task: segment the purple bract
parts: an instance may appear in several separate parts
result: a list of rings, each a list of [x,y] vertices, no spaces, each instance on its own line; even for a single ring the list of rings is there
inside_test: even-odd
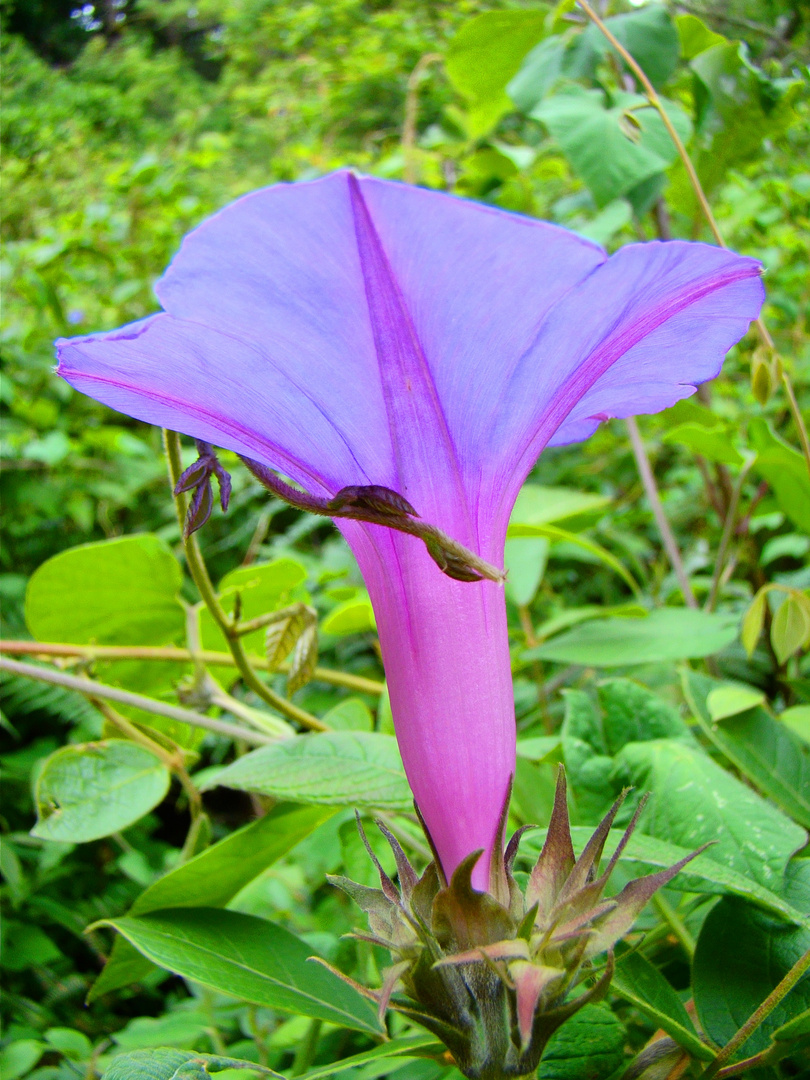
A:
[[[584,440],[604,419],[663,410],[718,374],[725,352],[744,334],[764,300],[758,262],[712,246],[685,242],[630,244],[613,255],[562,228],[438,193],[341,171],[318,181],[270,187],[244,197],[215,215],[188,236],[156,290],[165,311],[113,332],[59,341],[59,372],[73,387],[127,414],[236,451],[281,472],[317,496],[330,497],[347,485],[380,485],[401,493],[427,522],[500,567],[509,515],[520,486],[543,448]],[[474,885],[485,889],[498,820],[515,762],[515,723],[503,589],[491,581],[460,582],[440,573],[420,540],[376,525],[344,520],[337,523],[359,562],[375,609],[396,730],[408,778],[448,877],[472,850],[486,849],[473,874]]]

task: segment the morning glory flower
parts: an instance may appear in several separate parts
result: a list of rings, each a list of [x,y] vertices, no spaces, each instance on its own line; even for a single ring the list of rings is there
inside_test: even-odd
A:
[[[764,296],[758,262],[712,246],[678,241],[630,244],[610,257],[599,246],[556,226],[439,193],[340,171],[317,181],[278,185],[252,193],[220,211],[189,235],[155,290],[165,311],[115,331],[58,342],[59,374],[77,389],[126,414],[231,450],[290,479],[320,500],[332,500],[344,487],[387,487],[427,522],[496,567],[502,566],[507,523],[516,495],[543,448],[585,440],[605,418],[662,411],[718,374],[724,356],[758,314]],[[406,773],[446,877],[473,851],[484,849],[471,877],[476,888],[486,889],[498,822],[515,766],[515,723],[504,592],[494,580],[458,580],[440,572],[421,539],[378,525],[339,517],[337,524],[355,554],[374,605],[395,725]]]

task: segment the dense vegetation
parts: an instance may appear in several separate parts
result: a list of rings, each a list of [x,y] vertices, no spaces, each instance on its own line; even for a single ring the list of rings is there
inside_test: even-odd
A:
[[[104,1076],[249,1076],[225,1057],[305,1076],[378,1044],[365,1013],[341,1024],[335,999],[313,1008],[269,985],[261,949],[251,960],[258,974],[238,985],[221,956],[200,981],[193,951],[143,942],[143,918],[125,924],[147,961],[104,921],[192,904],[210,911],[188,934],[211,944],[232,913],[263,919],[272,949],[290,961],[315,950],[358,981],[378,987],[382,950],[342,937],[363,919],[324,879],[336,871],[371,885],[374,877],[352,815],[384,816],[418,863],[427,855],[397,760],[370,605],[351,555],[330,524],[272,500],[231,454],[221,455],[235,482],[231,506],[198,534],[209,572],[228,616],[239,602],[242,620],[295,610],[266,654],[261,631],[243,637],[260,693],[238,671],[187,569],[159,431],[102,408],[53,376],[53,339],[135,321],[158,308],[151,288],[189,229],[240,194],[274,181],[316,177],[342,165],[451,192],[563,224],[613,249],[636,239],[714,239],[682,160],[639,82],[577,6],[474,0],[107,0],[99,5],[13,0],[3,5],[4,234],[2,632],[12,661],[36,662],[42,676],[1,671],[5,1026],[0,1065],[3,1080]],[[679,876],[641,916],[608,998],[558,1032],[538,1077],[618,1079],[656,1032],[671,1039],[644,1077],[697,1076],[810,948],[810,474],[804,417],[810,404],[808,236],[810,231],[809,11],[806,2],[743,2],[599,7],[652,84],[688,149],[726,245],[764,262],[768,297],[762,318],[700,395],[635,426],[612,420],[584,445],[546,451],[518,502],[506,555],[519,745],[513,821],[548,823],[557,761],[566,763],[575,826],[593,826],[625,783],[653,792],[638,841],[618,867],[618,885],[709,838],[718,842],[696,871]],[[807,974],[724,1063],[760,1054],[754,1077],[800,1077],[808,1067]],[[285,757],[285,743],[313,719],[347,736],[346,782],[318,772],[315,734],[296,739],[302,753]],[[444,1057],[352,1062],[346,1075],[420,1080],[459,1077]],[[143,695],[142,709],[57,685],[63,673]],[[221,771],[269,737],[280,753],[260,776]],[[380,736],[375,759],[352,763],[351,732]],[[194,727],[194,718],[241,724],[242,738]],[[693,798],[681,794],[687,782],[701,790],[699,828]],[[522,872],[540,842],[528,833]],[[391,1035],[419,1035],[395,1017]],[[31,640],[64,646],[46,655]]]

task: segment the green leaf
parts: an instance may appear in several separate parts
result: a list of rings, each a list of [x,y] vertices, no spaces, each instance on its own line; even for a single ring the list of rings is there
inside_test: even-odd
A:
[[[298,802],[408,811],[412,806],[412,796],[405,777],[395,737],[378,733],[342,731],[302,735],[259,749],[240,758],[216,776],[211,786],[219,785]]]
[[[140,915],[163,908],[191,907],[195,906],[216,907],[226,905],[248,884],[336,813],[329,807],[300,806],[282,803],[256,821],[235,832],[160,878],[136,899],[128,914]],[[88,1003],[108,992],[142,979],[153,966],[123,938],[117,937],[110,957],[88,995]]]
[[[735,899],[727,898],[719,902],[707,916],[698,938],[693,965],[693,993],[700,1023],[709,1036],[722,1046],[728,1042],[810,946],[810,929],[785,926],[747,904]],[[805,976],[770,1013],[741,1048],[738,1057],[747,1057],[767,1048],[775,1031],[810,1006],[810,978]]]
[[[255,1063],[223,1056],[203,1054],[184,1050],[163,1047],[155,1049],[139,1050],[116,1056],[104,1074],[103,1080],[200,1080],[228,1069],[249,1070],[256,1075],[278,1077],[278,1073]]]
[[[47,759],[36,785],[38,821],[31,833],[39,838],[74,843],[88,842],[127,828],[159,804],[168,792],[171,772],[151,751],[131,741],[112,739],[101,742],[63,747]]]
[[[122,934],[153,963],[194,981],[254,1004],[320,1019],[346,1027],[377,1034],[379,1030],[373,1006],[351,988],[319,964],[307,962],[314,951],[297,937],[270,921],[219,908],[195,907],[167,909],[147,914],[103,921]]]
[[[684,608],[662,608],[654,611],[646,618],[622,618],[587,622],[525,653],[527,657],[592,667],[628,666],[710,656],[731,645],[737,634],[737,615],[715,614]]]
[[[810,705],[800,705],[787,708],[778,718],[781,723],[795,734],[806,744],[810,745]]]
[[[34,966],[45,966],[61,959],[63,955],[47,934],[40,927],[30,923],[17,922],[7,918],[2,921],[2,953],[0,957],[0,966],[9,971],[25,971]]]
[[[504,563],[508,575],[505,587],[507,597],[516,605],[523,606],[530,604],[534,597],[544,574],[549,547],[549,541],[542,537],[521,537],[508,539],[505,546]]]
[[[677,15],[675,21],[679,38],[681,55],[687,62],[707,49],[716,45],[727,44],[727,39],[712,30],[696,16],[691,14]]]
[[[744,459],[731,442],[726,427],[720,424],[710,428],[700,424],[686,422],[670,429],[662,436],[662,441],[682,445],[712,462],[738,466],[742,464]]]
[[[551,524],[538,524],[534,525],[522,525],[511,533],[513,535],[542,537],[581,549],[591,557],[586,561],[601,562],[618,574],[638,596],[640,592],[639,585],[620,560],[596,542],[578,533],[567,530]],[[552,547],[550,555],[555,557],[556,547]]]
[[[45,1044],[34,1039],[14,1040],[0,1050],[0,1076],[5,1080],[16,1080],[30,1071],[47,1049]]]
[[[634,58],[656,88],[660,88],[674,72],[678,62],[680,50],[679,36],[675,25],[664,7],[656,5],[650,5],[639,10],[611,17],[605,20],[606,25],[617,39]],[[621,64],[625,63],[597,26],[590,24],[582,34],[575,50],[580,53],[579,64],[590,66],[586,53],[590,50],[599,57],[611,52]]]
[[[509,537],[538,535],[528,527],[564,522],[567,529],[575,531],[583,525],[591,523],[604,513],[611,501],[609,497],[563,487],[545,486],[528,483],[521,488],[511,515],[508,532]]]
[[[656,967],[640,953],[623,948],[617,958],[617,964],[610,988],[637,1008],[658,1027],[664,1030],[677,1043],[700,1060],[711,1060],[714,1056],[711,1050],[702,1043],[684,1006],[676,992]]]
[[[771,627],[771,640],[778,662],[783,665],[791,655],[810,645],[810,609],[796,594],[790,593],[782,602],[774,615]]]
[[[369,708],[361,698],[351,697],[343,700],[327,712],[322,718],[323,723],[335,730],[363,731],[368,732],[374,728],[374,718]]]
[[[603,715],[601,726],[608,754],[616,755],[627,743],[665,738],[677,739],[694,744],[694,737],[677,709],[648,688],[629,679],[609,679],[599,685],[597,692]]]
[[[301,1080],[325,1080],[355,1068],[382,1060],[393,1058],[441,1057],[447,1049],[431,1035],[425,1033],[391,1040],[370,1050],[320,1066],[304,1074]]]
[[[749,438],[752,446],[758,453],[753,467],[770,485],[780,508],[798,528],[805,532],[810,532],[810,477],[802,454],[772,432],[767,422],[759,417],[749,421]]]
[[[170,644],[182,639],[185,627],[185,615],[178,599],[182,578],[180,567],[167,545],[155,535],[143,534],[74,547],[55,556],[36,569],[28,584],[25,603],[26,624],[34,638],[41,641],[62,641],[80,644]]]
[[[807,842],[806,833],[781,812],[723,769],[701,750],[672,738],[627,745],[615,758],[614,784],[631,784],[640,790],[652,792],[643,820],[644,832],[691,850],[710,841],[714,842],[711,852],[712,859],[751,877],[766,888],[778,889],[788,861],[793,853]]]
[[[764,703],[766,699],[764,692],[742,684],[724,684],[709,691],[705,704],[710,720],[715,723],[720,720],[737,715]]]
[[[810,748],[784,724],[772,718],[761,705],[763,695],[749,687],[717,685],[716,681],[696,673],[685,673],[685,693],[705,734],[735,768],[800,824],[810,829]],[[730,693],[738,699],[732,713],[727,699]],[[718,701],[724,707],[717,713]]]
[[[566,73],[566,47],[561,36],[555,35],[543,40],[526,55],[517,73],[506,86],[506,93],[517,108],[524,112],[528,112],[540,102],[554,85]]]
[[[582,1080],[586,1077],[590,1080],[607,1080],[614,1075],[623,1063],[626,1036],[624,1027],[609,1007],[604,1005],[587,1004],[552,1035],[543,1053],[542,1059],[536,1073],[537,1080]]]
[[[504,89],[516,73],[525,54],[544,36],[545,11],[512,10],[486,12],[464,23],[451,42],[446,55],[445,67],[448,78],[455,89],[471,102],[468,123],[470,136],[474,138],[484,134],[512,107]]]
[[[352,599],[339,604],[328,613],[322,621],[320,628],[322,632],[337,635],[345,635],[372,631],[376,631],[376,621],[370,601],[367,596]]]
[[[743,619],[741,634],[742,643],[749,658],[753,653],[757,644],[763,628],[767,601],[767,586],[757,592]]]
[[[532,111],[531,116],[543,122],[560,147],[574,170],[588,185],[598,206],[602,207],[628,192],[642,182],[664,171],[676,158],[677,152],[658,113],[646,104],[646,99],[637,94],[617,93],[610,108],[606,107],[602,90],[587,90],[574,84],[543,102]],[[665,111],[683,140],[687,141],[691,133],[691,124],[685,112],[672,102],[663,102]]]
[[[580,607],[564,609],[541,624],[536,631],[536,636],[541,639],[545,639],[582,622],[613,617],[630,618],[646,618],[649,613],[648,609],[637,603],[628,603],[615,605],[584,605]],[[522,660],[531,660],[533,656],[533,650],[528,650],[522,654]]]
[[[307,570],[298,560],[280,557],[268,563],[258,563],[231,571],[219,583],[218,596],[227,614],[232,617],[238,595],[242,621],[246,622],[289,605],[294,601],[308,602],[309,596],[303,586],[307,578]],[[228,643],[206,607],[200,611],[200,643],[203,650],[229,652]],[[265,656],[264,630],[260,629],[240,638],[247,653]],[[234,681],[238,673],[234,667],[210,667],[210,671],[215,678],[227,684]]]

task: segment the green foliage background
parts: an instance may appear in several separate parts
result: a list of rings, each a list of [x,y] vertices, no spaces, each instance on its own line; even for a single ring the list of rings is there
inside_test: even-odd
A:
[[[572,4],[490,3],[487,0],[113,0],[84,8],[60,0],[3,3],[3,541],[0,551],[3,638],[141,645],[184,645],[183,613],[174,598],[199,599],[173,555],[181,548],[158,432],[105,409],[52,376],[55,337],[110,328],[157,310],[152,288],[186,231],[243,192],[277,181],[315,177],[345,164],[392,179],[406,179],[558,222],[614,248],[637,239],[675,236],[711,240],[681,166],[671,152],[643,176],[632,155],[640,137],[623,111],[628,85],[619,61],[581,26]],[[515,791],[515,819],[547,821],[555,761],[569,768],[578,824],[591,825],[623,781],[651,788],[658,799],[649,833],[671,845],[692,806],[664,810],[676,771],[704,778],[707,793],[731,783],[736,818],[759,822],[773,814],[775,885],[749,866],[749,879],[773,890],[768,919],[782,903],[807,912],[806,859],[789,856],[805,842],[807,773],[783,772],[806,757],[810,729],[810,485],[798,450],[801,441],[770,355],[752,333],[702,400],[640,424],[687,572],[701,604],[711,595],[719,620],[703,653],[694,645],[695,630],[643,624],[653,657],[643,666],[633,662],[628,618],[653,607],[684,617],[683,599],[649,510],[624,426],[606,424],[586,445],[544,454],[512,527],[508,596],[522,756]],[[51,838],[35,822],[31,786],[53,752],[119,736],[83,696],[4,673],[5,1030],[0,1072],[39,1080],[101,1075],[119,1053],[153,1047],[229,1055],[296,1073],[347,1057],[371,1045],[363,1032],[248,1003],[151,967],[86,1007],[81,1002],[110,951],[112,932],[104,926],[83,934],[93,921],[122,917],[141,893],[206,842],[190,837],[187,791],[156,766],[139,821],[74,840]],[[647,26],[630,47],[679,117],[728,246],[763,260],[768,294],[764,309],[801,410],[810,406],[810,22],[806,1],[668,4],[663,39]],[[363,680],[381,680],[374,628],[355,566],[330,527],[268,499],[243,469],[227,516],[216,513],[202,535],[212,578],[232,598],[235,579],[221,580],[248,558],[273,567],[249,617],[292,603],[310,604],[320,620],[320,663]],[[351,876],[372,882],[349,812],[341,806],[334,817],[302,784],[283,793],[268,780],[205,793],[205,815],[217,842],[281,799],[322,805],[292,857],[280,850],[235,904],[242,915],[271,918],[347,971],[376,985],[382,960],[372,949],[339,939],[359,920],[323,881],[340,867]],[[649,959],[684,999],[700,989],[705,1021],[724,988],[710,974],[727,961],[720,930],[731,925],[762,955],[782,940],[785,957],[808,946],[767,920],[741,885],[707,920],[706,894],[669,893],[690,942],[699,942],[691,975],[688,950],[651,910]],[[170,606],[164,622],[81,637],[70,612],[80,602],[97,620],[97,630],[111,613],[90,606],[99,559],[50,565],[51,585],[24,596],[34,571],[50,558],[83,543],[154,533],[148,554],[128,548],[135,560],[154,557],[170,583],[155,603]],[[659,1024],[661,1016],[626,995],[589,1021],[604,1024],[607,1050],[590,1060],[575,1056],[581,1037],[564,1039],[538,1075],[617,1077]],[[78,673],[216,716],[264,706],[221,665],[211,669],[232,694],[230,707],[189,699],[191,665],[82,662]],[[314,679],[292,699],[340,732],[391,733],[384,697]],[[131,719],[178,743],[203,788],[207,774],[235,756],[230,742],[134,711]],[[738,727],[717,728],[707,700],[731,680],[750,696],[727,705]],[[629,730],[611,693],[629,701],[642,683],[641,715],[669,709],[652,727]],[[574,90],[580,120],[603,124],[616,111],[610,157],[570,120]],[[428,1059],[390,1068],[402,1080],[450,1076],[444,1064]],[[358,787],[341,801],[399,814],[402,796],[367,795]],[[801,1050],[762,1076],[802,1076]],[[736,489],[739,513],[715,575],[724,527]],[[606,674],[632,677],[617,690],[595,689]],[[225,648],[202,618],[203,648]],[[691,639],[670,656],[654,641]],[[773,985],[744,985],[754,1005]],[[604,5],[609,15],[638,12],[623,2]]]

